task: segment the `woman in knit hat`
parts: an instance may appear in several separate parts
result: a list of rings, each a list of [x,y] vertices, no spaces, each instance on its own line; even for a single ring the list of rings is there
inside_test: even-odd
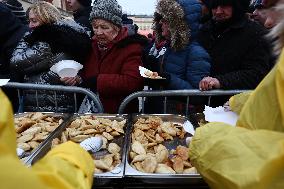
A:
[[[29,26],[32,30],[32,32],[27,34],[19,43],[13,53],[11,60],[11,67],[18,73],[25,76],[24,82],[27,83],[46,84],[55,85],[77,85],[81,82],[79,77],[69,78],[61,78],[55,73],[49,70],[53,65],[62,60],[74,60],[80,63],[84,63],[85,59],[91,48],[91,41],[85,29],[74,21],[70,19],[63,19],[58,9],[48,2],[40,1],[31,6],[28,10],[29,20]],[[35,91],[28,90],[30,91],[24,91],[24,111],[50,111],[69,112],[74,111],[73,97],[64,93],[57,93],[57,97],[54,97],[54,93],[46,91],[38,94],[38,108]]]
[[[142,66],[141,58],[143,45],[147,42],[147,38],[137,34],[131,36],[125,27],[122,27],[122,9],[116,0],[95,0],[94,2],[92,11],[90,15],[90,19],[94,32],[92,53],[83,70],[83,77],[85,85],[93,91],[98,92],[106,113],[117,113],[119,105],[126,96],[136,91],[143,89],[143,79],[139,73],[139,66]],[[136,111],[139,109],[133,107],[132,111]]]

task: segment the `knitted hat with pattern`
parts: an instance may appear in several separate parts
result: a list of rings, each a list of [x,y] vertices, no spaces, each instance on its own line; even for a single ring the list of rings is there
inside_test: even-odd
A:
[[[118,4],[116,0],[95,0],[93,4],[93,6],[92,10],[90,14],[90,19],[91,23],[94,19],[103,19],[111,22],[116,25],[121,26],[122,26],[122,9],[120,5]]]

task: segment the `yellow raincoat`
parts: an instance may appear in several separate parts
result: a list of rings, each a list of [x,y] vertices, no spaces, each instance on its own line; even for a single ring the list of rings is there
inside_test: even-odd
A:
[[[284,52],[283,50],[278,63],[274,68],[265,78],[253,92],[244,94],[237,95],[230,99],[230,106],[236,112],[240,112],[240,117],[235,128],[223,123],[211,123],[197,129],[190,146],[190,157],[193,164],[210,186],[213,189],[284,189],[284,92]]]
[[[43,189],[47,188],[52,189],[87,189],[92,187],[94,164],[92,158],[85,150],[75,143],[70,142],[60,145],[52,150],[42,159],[36,163],[30,168],[25,167],[18,158],[16,154],[16,135],[14,125],[13,115],[10,103],[0,88],[0,101],[1,105],[0,114],[0,189]]]

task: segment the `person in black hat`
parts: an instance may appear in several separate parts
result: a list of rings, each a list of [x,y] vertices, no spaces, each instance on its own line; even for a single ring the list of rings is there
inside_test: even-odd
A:
[[[90,13],[92,9],[91,2],[92,4],[92,0],[67,0],[67,3],[69,7],[73,12],[74,20],[81,25],[88,28],[90,32],[91,31],[92,33],[92,27],[89,20],[90,16]]]
[[[264,37],[266,31],[264,27],[248,19],[246,12],[248,8],[248,5],[245,0],[211,0],[210,9],[212,17],[202,28],[199,35],[199,42],[203,45],[210,55],[212,59],[212,64],[210,76],[202,79],[199,86],[201,90],[222,89],[226,90],[231,89],[254,89],[269,71],[271,68],[270,60],[272,55],[270,46],[268,42]],[[226,100],[224,99],[216,102],[216,105],[222,105]]]
[[[122,22],[123,26],[127,27],[128,29],[128,33],[132,35],[136,34],[138,32],[135,30],[135,26],[132,19],[128,18],[128,15],[127,14],[123,14],[122,17]]]

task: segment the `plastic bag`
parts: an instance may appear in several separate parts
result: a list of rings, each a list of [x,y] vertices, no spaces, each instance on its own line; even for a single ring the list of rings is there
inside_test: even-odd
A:
[[[257,130],[253,131],[244,128],[232,127],[223,123],[211,123],[197,129],[195,135],[190,144],[190,157],[192,164],[196,167],[198,171],[209,185],[211,189],[280,189],[284,188],[284,134],[277,132],[265,130]]]

